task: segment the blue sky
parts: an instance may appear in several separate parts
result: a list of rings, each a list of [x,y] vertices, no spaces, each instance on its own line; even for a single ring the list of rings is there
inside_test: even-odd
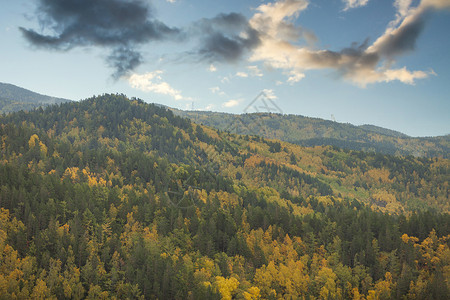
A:
[[[337,121],[355,124],[372,124],[400,131],[413,136],[436,136],[450,133],[450,8],[450,0],[399,0],[387,1],[365,0],[284,0],[276,1],[242,0],[223,1],[175,0],[65,0],[0,0],[0,31],[2,42],[0,49],[0,82],[11,83],[44,94],[77,100],[104,93],[123,93],[128,96],[183,109],[197,109],[240,113],[261,91],[265,91],[284,113],[331,119],[332,114]]]

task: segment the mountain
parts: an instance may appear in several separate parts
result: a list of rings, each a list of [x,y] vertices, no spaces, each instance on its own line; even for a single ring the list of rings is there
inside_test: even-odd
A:
[[[358,127],[374,132],[384,135],[389,136],[400,138],[408,138],[409,136],[403,133],[396,131],[388,129],[381,127],[368,124],[364,124],[366,125],[362,125],[358,126]]]
[[[1,152],[0,159],[0,298],[111,299],[291,299],[357,298],[390,299],[394,298],[445,299],[450,292],[449,271],[450,208],[448,178],[450,163],[449,159],[404,157],[341,149],[329,146],[305,147],[274,139],[228,133],[181,118],[166,108],[120,95],[104,95],[77,102],[69,102],[28,112],[16,112],[0,117]]]
[[[338,123],[332,121],[295,115],[289,115],[262,113],[245,114],[237,115],[224,113],[200,111],[185,111],[173,109],[176,115],[188,118],[197,123],[228,131],[236,132],[240,134],[258,135],[266,138],[277,139],[305,146],[321,146],[330,145],[352,150],[373,151],[379,153],[395,155],[411,155],[421,157],[440,157],[449,158],[450,148],[450,135],[435,137],[414,138],[395,131],[371,125],[356,126],[346,123]]]
[[[47,96],[39,94],[17,86],[10,84],[4,83],[0,83],[0,114],[13,112],[23,110],[32,110],[39,107],[48,105],[61,103],[71,101],[71,100]]]
[[[220,129],[242,134],[258,135],[270,139],[277,139],[304,146],[323,146],[330,145],[345,149],[366,151],[395,155],[412,155],[418,157],[438,157],[449,158],[450,148],[450,135],[435,137],[428,137],[414,138],[400,132],[372,125],[355,126],[347,123],[338,123],[332,121],[295,115],[267,114],[261,113],[237,115],[216,112],[196,111],[184,111],[170,108],[164,105],[154,103],[155,106],[170,109],[177,115],[188,118],[197,123]],[[23,110],[32,110],[38,107],[71,101],[71,100],[42,95],[10,84],[0,83],[0,114]]]

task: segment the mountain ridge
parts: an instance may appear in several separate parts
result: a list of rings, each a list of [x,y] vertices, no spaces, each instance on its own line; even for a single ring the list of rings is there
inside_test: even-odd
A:
[[[421,157],[436,157],[441,156],[445,158],[450,158],[450,135],[430,137],[411,137],[401,132],[373,125],[366,124],[357,126],[349,123],[339,123],[334,121],[298,115],[287,115],[263,113],[249,114],[233,114],[222,112],[194,111],[186,111],[155,103],[154,105],[172,110],[175,114],[189,118],[193,121],[222,130],[232,129],[233,124],[240,123],[239,134],[255,134],[266,138],[277,139],[305,146],[329,145],[354,150],[371,151],[394,155],[411,155]],[[43,106],[66,102],[71,100],[42,95],[11,84],[0,83],[0,113],[7,113],[22,110],[31,110]]]
[[[13,84],[5,83],[0,83],[0,113],[6,113],[18,111],[23,110],[31,110],[43,106],[67,102],[72,100],[61,98],[44,95],[40,94],[24,88],[17,86]]]
[[[411,137],[403,133],[373,125],[355,125],[347,123],[340,123],[323,119],[289,114],[285,115],[269,113],[237,114],[232,114],[220,112],[194,111],[187,111],[172,109],[175,114],[189,118],[193,121],[222,130],[235,129],[229,124],[240,123],[238,134],[255,134],[268,138],[277,139],[305,146],[330,145],[353,150],[371,151],[394,155],[408,155],[428,157],[441,156],[448,159],[450,150],[450,135],[431,137]]]

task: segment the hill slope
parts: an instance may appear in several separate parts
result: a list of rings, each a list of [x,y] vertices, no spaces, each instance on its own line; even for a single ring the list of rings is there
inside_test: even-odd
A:
[[[50,298],[185,299],[350,298],[360,296],[380,298],[418,297],[446,298],[449,291],[449,239],[450,229],[448,176],[450,167],[447,159],[406,158],[321,147],[307,148],[275,140],[224,133],[176,116],[165,108],[128,99],[122,95],[105,95],[79,102],[67,103],[27,113],[21,112],[0,117],[1,152],[0,159],[0,294],[6,298]]]
[[[10,84],[4,83],[0,83],[0,114],[5,113],[13,112],[23,110],[32,110],[39,107],[47,105],[56,104],[66,102],[71,100],[47,96],[39,94],[17,86]]]
[[[197,123],[202,124],[223,130],[234,130],[237,123],[238,134],[252,134],[261,136],[266,138],[277,139],[305,146],[330,145],[353,150],[371,151],[394,155],[409,155],[425,157],[440,157],[449,158],[450,148],[450,135],[435,137],[413,138],[401,133],[372,125],[357,126],[320,119],[293,115],[270,114],[264,113],[236,115],[224,113],[193,111],[184,111],[173,109],[174,113],[180,116],[186,117]]]
[[[323,146],[330,145],[353,150],[371,151],[394,155],[411,155],[421,157],[440,157],[449,158],[450,148],[450,135],[435,137],[412,138],[402,133],[373,125],[365,125],[357,126],[320,119],[293,115],[265,114],[256,114],[234,115],[225,113],[184,111],[172,109],[175,114],[190,119],[194,122],[223,130],[233,131],[240,134],[258,135],[266,138],[277,139],[305,146]],[[42,95],[10,84],[0,83],[0,114],[24,110],[32,110],[38,107],[70,101],[69,100]]]

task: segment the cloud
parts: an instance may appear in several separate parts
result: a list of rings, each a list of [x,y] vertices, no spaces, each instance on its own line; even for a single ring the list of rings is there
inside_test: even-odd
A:
[[[258,67],[258,66],[251,65],[246,67],[247,71],[248,72],[243,72],[241,71],[236,73],[236,76],[239,77],[243,78],[254,77],[262,77],[263,75],[263,74],[259,68]]]
[[[250,76],[255,77],[262,77],[263,75],[263,74],[259,68],[257,67],[259,66],[252,65],[251,66],[247,66],[247,69],[250,75]]]
[[[170,86],[167,82],[163,81],[161,75],[164,71],[158,70],[157,71],[145,73],[146,74],[133,74],[129,76],[128,81],[131,87],[146,92],[151,92],[159,94],[171,96],[176,100],[192,100],[192,98],[187,98],[182,96],[181,92],[177,90]]]
[[[115,68],[114,78],[118,78],[137,67],[142,61],[142,56],[136,47],[152,41],[176,38],[180,33],[179,29],[171,28],[154,18],[152,10],[144,1],[134,0],[38,0],[38,13],[40,26],[45,33],[39,33],[32,29],[20,28],[23,35],[32,45],[43,48],[64,51],[77,47],[90,46],[104,47],[110,51],[110,55],[106,58],[109,65]]]
[[[394,5],[397,9],[398,15],[401,17],[403,17],[407,15],[409,11],[410,5],[411,7],[412,0],[396,0],[394,3]]]
[[[222,104],[222,108],[223,107],[229,108],[237,106],[242,101],[240,100],[236,100],[232,99],[232,100],[227,101]]]
[[[238,72],[237,71],[236,76],[243,78],[246,78],[250,76],[246,73],[244,72],[243,72]]]
[[[298,17],[299,13],[307,8],[309,3],[305,0],[285,0],[273,3],[260,5],[257,9],[259,12],[252,17],[249,22],[252,28],[258,32],[261,38],[271,37],[275,39],[289,41],[295,41],[302,37],[302,28],[294,26],[290,21],[294,18]],[[312,33],[308,33],[309,36]]]
[[[346,6],[345,5],[344,11],[346,11],[353,8],[362,7],[367,5],[369,0],[342,0]]]
[[[224,83],[230,83],[230,77],[228,76],[224,76],[223,78],[222,76],[221,82]]]
[[[220,88],[216,86],[217,87],[212,87],[211,86],[210,91],[215,94],[216,93],[220,92]]]
[[[414,84],[415,79],[419,79],[428,77],[430,74],[434,74],[434,72],[430,72],[416,71],[412,72],[407,70],[406,67],[404,67],[400,69],[390,69],[385,71],[384,74],[385,79],[383,80],[387,82],[395,79],[405,83],[412,84]]]
[[[433,10],[438,10],[450,8],[450,1],[446,0],[422,0],[417,7],[410,8],[411,1],[397,0],[394,4],[398,11],[396,20],[390,24],[383,35],[376,40],[372,46],[368,48],[368,51],[380,53],[382,55],[390,57],[402,54],[406,52],[414,50],[416,41],[425,25],[427,13]]]
[[[209,89],[213,94],[217,94],[221,96],[225,96],[226,95],[225,92],[224,92],[219,88],[221,87],[216,86],[214,87],[209,88]]]
[[[305,76],[305,74],[296,70],[291,70],[289,73],[289,77],[287,81],[288,83],[293,84],[298,82],[302,80]]]
[[[361,86],[378,82],[389,82],[395,80],[408,84],[413,84],[416,79],[425,78],[433,73],[421,71],[410,71],[405,68],[396,69],[390,67],[395,64],[395,58],[414,50],[416,42],[427,20],[426,16],[429,11],[444,9],[450,7],[450,0],[422,0],[418,6],[411,8],[411,2],[404,0],[397,0],[394,4],[397,9],[396,19],[388,25],[385,33],[381,36],[370,46],[368,40],[361,43],[354,43],[348,47],[337,51],[318,49],[314,47],[299,45],[295,37],[302,37],[303,29],[293,25],[294,20],[308,7],[308,0],[282,0],[274,3],[261,5],[249,22],[254,29],[260,33],[260,44],[254,50],[249,60],[253,62],[260,61],[271,67],[283,70],[289,76],[288,82],[292,84],[304,78],[304,71],[320,69],[333,69],[342,77]]]
[[[26,40],[37,47],[49,50],[67,51],[77,47],[99,47],[105,49],[110,53],[105,56],[107,64],[114,69],[113,77],[117,79],[136,69],[144,61],[140,48],[147,44],[165,41],[194,41],[195,45],[193,50],[186,49],[183,53],[190,53],[198,60],[210,63],[210,72],[217,70],[212,63],[218,62],[229,63],[238,61],[247,53],[256,47],[259,43],[259,33],[250,26],[246,17],[238,13],[220,14],[213,18],[205,18],[193,23],[185,29],[170,27],[157,19],[148,1],[133,0],[38,0],[37,13],[40,32],[27,28],[19,28]]]
[[[195,55],[204,61],[211,62],[219,62],[234,63],[238,61],[248,52],[258,46],[260,42],[259,37],[259,33],[250,26],[246,17],[241,14],[235,13],[220,14],[213,18],[209,19],[203,19],[195,23],[191,30],[194,34],[197,33],[200,37],[200,42],[198,48],[195,52]]]
[[[216,105],[212,104],[208,104],[203,110],[207,111],[211,111],[214,107]]]
[[[142,56],[140,53],[128,48],[124,47],[120,47],[112,50],[111,54],[107,57],[108,65],[116,71],[112,75],[114,79],[118,79],[125,74],[134,69],[142,63]]]
[[[264,89],[263,92],[268,99],[273,100],[274,100],[278,98],[275,94],[273,89]]]
[[[416,46],[416,42],[428,20],[431,11],[450,8],[450,0],[421,0],[415,7],[412,0],[395,0],[396,16],[388,25],[384,33],[371,44],[368,40],[350,45],[344,49],[332,50],[317,48],[317,38],[313,32],[297,25],[296,19],[309,7],[309,0],[283,0],[259,5],[250,19],[239,13],[220,14],[215,17],[201,19],[182,29],[171,27],[158,20],[148,1],[136,0],[38,0],[38,21],[42,30],[38,32],[33,29],[20,28],[24,37],[34,46],[50,50],[67,51],[77,47],[99,47],[106,50],[105,61],[114,70],[113,78],[130,78],[130,73],[143,63],[144,59],[141,49],[151,43],[167,41],[184,41],[183,45],[195,45],[181,52],[187,54],[199,61],[209,64],[209,71],[216,72],[216,63],[236,63],[246,59],[252,64],[259,61],[271,68],[280,69],[287,77],[287,83],[294,84],[300,81],[308,70],[327,69],[333,70],[341,77],[362,86],[372,83],[397,80],[412,85],[415,80],[430,76],[430,72],[409,70],[405,68],[394,68],[396,58],[414,50]],[[262,76],[262,72],[253,64],[236,75],[243,77]],[[343,0],[347,9],[367,5],[368,0]],[[223,82],[229,81],[229,77],[224,77]]]
[[[210,72],[216,72],[217,70],[217,68],[212,64],[210,64],[209,69]]]

